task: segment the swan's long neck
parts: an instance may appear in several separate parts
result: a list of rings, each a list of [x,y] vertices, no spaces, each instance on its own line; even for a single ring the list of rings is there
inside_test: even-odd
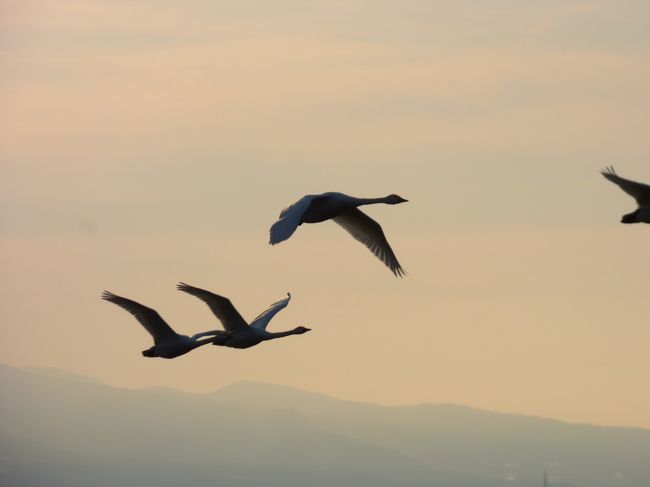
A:
[[[371,204],[382,203],[386,203],[387,198],[385,197],[381,197],[379,198],[357,198],[357,206],[367,205]]]
[[[224,330],[212,330],[193,335],[190,339],[191,339],[191,349],[194,349],[206,344],[214,343],[216,338],[224,335],[225,334]],[[207,335],[207,338],[199,339],[199,338]]]
[[[211,343],[213,343],[215,338],[213,335],[212,337],[199,340],[193,340],[192,346],[192,350],[206,344]]]
[[[224,330],[213,330],[209,331],[203,332],[193,335],[191,340],[196,340],[201,337],[211,335],[213,339],[216,336],[224,333]]]
[[[264,340],[270,340],[272,339],[284,337],[296,334],[295,330],[287,330],[289,331],[277,332],[265,332],[265,336]]]

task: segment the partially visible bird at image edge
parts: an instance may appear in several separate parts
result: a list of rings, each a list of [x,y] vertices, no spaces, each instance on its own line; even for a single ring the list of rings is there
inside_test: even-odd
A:
[[[613,167],[611,166],[602,170],[601,173],[605,178],[617,185],[625,192],[631,196],[636,200],[638,207],[634,212],[623,215],[620,222],[627,224],[638,223],[650,223],[650,185],[626,179],[618,176]]]

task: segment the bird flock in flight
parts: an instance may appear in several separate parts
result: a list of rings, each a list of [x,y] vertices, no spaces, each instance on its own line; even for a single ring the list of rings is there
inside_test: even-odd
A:
[[[252,347],[264,341],[309,332],[309,328],[301,326],[283,332],[268,332],[267,327],[272,318],[290,303],[291,295],[277,301],[248,324],[228,298],[181,282],[177,285],[177,289],[198,298],[206,304],[221,323],[223,328],[203,332],[190,336],[178,334],[156,311],[137,302],[106,291],[102,292],[102,298],[119,306],[131,313],[153,338],[154,345],[141,353],[146,357],[174,358],[207,344],[243,349]],[[331,220],[343,227],[351,236],[363,244],[398,277],[403,277],[405,273],[388,242],[380,225],[359,209],[359,206],[382,203],[392,205],[408,202],[396,194],[378,198],[358,198],[335,192],[329,192],[317,195],[307,195],[281,211],[278,221],[270,227],[270,244],[274,245],[286,240],[304,223],[316,223]],[[619,177],[611,166],[601,171],[602,175],[635,199],[638,207],[635,211],[622,216],[621,223],[650,223],[650,185]]]

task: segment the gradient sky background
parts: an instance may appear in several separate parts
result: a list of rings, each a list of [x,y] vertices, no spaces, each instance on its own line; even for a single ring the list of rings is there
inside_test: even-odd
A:
[[[622,176],[650,182],[650,3],[643,1],[457,1],[151,1],[7,0],[1,6],[0,361],[14,365],[53,366],[129,387],[160,385],[205,392],[243,379],[279,383],[350,399],[383,403],[453,402],[495,410],[541,415],[579,422],[650,427],[650,299],[650,226],[621,226],[619,217],[635,208],[633,200],[597,173],[611,163]],[[289,290],[295,299],[270,325],[274,331],[305,324],[314,331],[244,351],[205,347],[172,361],[144,359],[139,352],[150,346],[150,338],[129,314],[99,298],[104,288],[157,309],[181,333],[215,328],[216,321],[203,303],[174,289],[179,280],[229,296],[245,317],[252,318]],[[334,190],[368,198],[397,193],[411,201],[405,205],[368,207],[367,213],[379,220],[409,277],[398,280],[375,258],[334,223],[301,227],[291,240],[271,249],[267,231],[282,208],[304,194]]]

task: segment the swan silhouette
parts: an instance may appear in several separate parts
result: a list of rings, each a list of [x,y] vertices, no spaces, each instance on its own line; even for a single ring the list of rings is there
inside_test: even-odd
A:
[[[610,166],[600,172],[605,178],[619,186],[625,192],[634,198],[638,205],[638,209],[631,213],[622,216],[621,222],[626,224],[637,223],[650,223],[650,186],[645,184],[622,178],[616,174],[614,168]]]
[[[332,220],[344,228],[354,238],[363,244],[391,270],[396,276],[401,277],[405,274],[388,242],[380,225],[374,220],[357,208],[360,206],[381,203],[393,205],[409,201],[395,194],[379,198],[358,198],[335,192],[330,192],[317,195],[306,195],[293,204],[281,211],[278,221],[270,227],[270,244],[274,245],[287,239],[294,233],[298,226],[304,223],[316,223],[328,220]]]
[[[229,299],[205,290],[181,282],[177,285],[177,289],[192,295],[205,302],[214,314],[221,322],[225,330],[214,330],[194,335],[198,337],[209,334],[216,335],[210,340],[216,345],[242,349],[249,348],[265,341],[287,336],[306,333],[311,330],[303,326],[299,326],[291,330],[280,332],[267,332],[266,328],[272,318],[281,310],[287,306],[291,298],[289,292],[286,297],[270,305],[268,309],[255,318],[249,325],[235,308]]]
[[[191,336],[181,335],[175,332],[161,317],[155,310],[147,307],[135,301],[104,291],[101,298],[121,307],[133,315],[154,339],[154,346],[141,352],[144,357],[159,357],[169,359],[185,354],[198,347],[213,342],[215,337],[226,334],[221,330],[216,330],[212,332],[206,332]],[[199,340],[198,338],[208,335],[215,335],[210,338]]]

